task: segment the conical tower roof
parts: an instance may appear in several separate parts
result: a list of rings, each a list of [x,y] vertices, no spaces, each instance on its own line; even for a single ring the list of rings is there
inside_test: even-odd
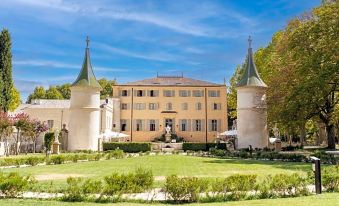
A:
[[[256,66],[253,59],[253,52],[251,46],[251,44],[252,40],[250,36],[248,40],[249,42],[248,54],[247,59],[247,66],[243,76],[236,86],[238,87],[247,86],[263,87],[267,87],[267,86],[260,77],[256,68]]]
[[[87,86],[102,89],[96,78],[92,69],[91,60],[90,61],[89,42],[89,38],[87,37],[86,41],[87,47],[86,45],[85,55],[83,63],[82,68],[77,78],[73,84],[71,85],[74,86]]]

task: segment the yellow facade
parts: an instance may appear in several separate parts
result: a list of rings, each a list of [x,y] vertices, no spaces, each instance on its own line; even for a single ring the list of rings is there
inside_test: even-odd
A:
[[[178,83],[172,85],[172,81],[164,85],[161,81],[165,81],[169,78],[153,78],[160,83],[148,84],[133,84],[117,85],[113,86],[113,97],[120,99],[120,124],[113,125],[114,129],[124,133],[130,135],[130,141],[137,142],[149,142],[165,133],[165,128],[168,124],[172,128],[172,132],[190,142],[214,142],[218,132],[227,131],[227,113],[226,86],[218,84],[193,85],[194,81],[187,83],[186,78],[179,78],[175,79]]]

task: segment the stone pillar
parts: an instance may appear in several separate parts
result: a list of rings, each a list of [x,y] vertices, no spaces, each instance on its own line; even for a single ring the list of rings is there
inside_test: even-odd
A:
[[[68,130],[66,128],[66,124],[63,124],[63,127],[61,131],[61,138],[62,136],[61,141],[61,149],[66,151],[68,148]]]
[[[282,151],[281,150],[281,140],[280,139],[276,139],[275,144],[274,142],[275,147],[275,151],[278,152]]]

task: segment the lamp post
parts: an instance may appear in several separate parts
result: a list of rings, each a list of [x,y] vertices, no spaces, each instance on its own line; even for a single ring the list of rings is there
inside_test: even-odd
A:
[[[312,169],[314,173],[315,177],[315,186],[316,194],[321,194],[322,190],[321,181],[321,170],[320,159],[316,157],[312,157],[314,156],[310,157],[312,161]]]

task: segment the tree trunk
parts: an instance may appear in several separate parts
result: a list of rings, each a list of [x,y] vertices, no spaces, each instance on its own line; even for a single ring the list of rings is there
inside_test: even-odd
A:
[[[330,124],[326,125],[327,138],[328,142],[328,149],[335,149],[335,133],[334,129],[335,129],[333,124]]]
[[[300,126],[300,139],[301,147],[305,146],[304,145],[304,142],[306,138],[306,135],[305,122],[302,122]]]
[[[36,139],[34,139],[33,142],[33,153],[36,153]]]
[[[17,137],[15,143],[15,155],[18,155],[19,151],[18,145],[19,139],[20,130],[18,128],[17,133]]]

